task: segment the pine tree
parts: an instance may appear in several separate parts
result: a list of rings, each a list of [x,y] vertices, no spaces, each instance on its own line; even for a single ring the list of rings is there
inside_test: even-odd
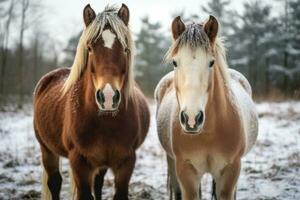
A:
[[[236,28],[236,24],[234,20],[236,19],[237,13],[232,10],[231,11],[228,7],[230,6],[230,0],[211,0],[208,4],[207,6],[203,6],[202,5],[201,10],[206,13],[214,16],[217,17],[218,20],[220,24],[221,34],[223,36],[227,36],[233,33],[235,28]]]
[[[168,72],[168,68],[162,66],[163,58],[167,48],[169,45],[168,38],[167,40],[161,31],[161,25],[158,23],[150,23],[148,16],[142,18],[142,27],[140,31],[137,35],[136,45],[137,51],[137,55],[135,67],[135,77],[140,86],[147,95],[152,96],[156,85],[163,75]]]
[[[268,89],[267,87],[269,79],[268,76],[268,68],[270,64],[269,56],[275,56],[272,54],[277,54],[276,49],[274,46],[274,32],[276,32],[276,22],[274,25],[274,20],[270,16],[271,6],[263,4],[257,0],[244,4],[245,11],[241,17],[242,21],[242,25],[238,28],[236,30],[235,34],[232,35],[229,40],[230,42],[231,59],[230,66],[234,68],[238,68],[238,70],[245,74],[253,87],[254,91],[259,94],[264,93]]]
[[[62,65],[70,67],[73,63],[75,57],[76,51],[77,46],[82,32],[81,32],[72,36],[68,41],[66,48],[64,50],[65,54],[66,54]]]
[[[269,75],[273,85],[280,89],[284,92],[286,96],[292,96],[295,90],[299,89],[300,85],[300,64],[299,66],[300,58],[300,39],[299,35],[300,13],[300,2],[295,0],[280,0],[283,6],[283,12],[280,16],[273,20],[273,24],[275,25],[275,29],[273,29],[272,45],[267,54],[269,62]]]
[[[291,44],[292,50],[291,54],[294,55],[294,62],[293,64],[298,67],[300,67],[300,1],[298,0],[291,0],[290,3],[291,12],[290,15],[291,15],[290,19],[291,29],[291,33],[293,40]]]

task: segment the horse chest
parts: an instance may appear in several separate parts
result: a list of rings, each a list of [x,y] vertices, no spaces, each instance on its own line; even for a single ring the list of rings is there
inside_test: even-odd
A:
[[[83,132],[79,133],[76,133],[75,147],[93,163],[98,166],[109,166],[113,163],[121,161],[127,158],[130,153],[132,153],[133,147],[136,140],[136,133],[132,131],[126,131],[126,129],[122,129],[117,127],[113,128],[101,127],[101,128],[93,130]]]
[[[225,166],[232,162],[237,155],[243,150],[243,145],[238,140],[224,141],[224,139],[216,138],[210,135],[204,135],[192,136],[181,134],[173,136],[173,142],[172,147],[175,157],[179,157],[181,161],[182,160],[194,166],[195,169],[199,170],[199,173],[210,172],[208,173],[216,174],[220,172]]]
[[[208,172],[209,173],[216,174],[218,173],[231,162],[231,159],[230,159],[226,157],[221,154],[208,152],[193,152],[195,153],[183,154],[181,159],[188,164],[192,165],[200,174]]]

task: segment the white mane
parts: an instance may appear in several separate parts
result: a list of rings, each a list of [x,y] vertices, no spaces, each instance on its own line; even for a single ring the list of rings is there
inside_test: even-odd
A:
[[[78,80],[85,68],[87,63],[88,52],[87,48],[87,44],[97,41],[102,34],[106,24],[109,24],[114,31],[118,40],[122,45],[124,49],[129,49],[129,55],[130,53],[129,62],[129,67],[128,80],[125,87],[125,96],[126,100],[130,95],[133,90],[134,83],[133,70],[134,54],[135,48],[134,43],[132,39],[132,35],[130,30],[117,15],[117,9],[113,7],[109,7],[107,6],[103,12],[99,13],[90,25],[86,27],[82,34],[78,43],[77,49],[74,61],[69,75],[63,86],[63,95],[67,93],[74,83]]]

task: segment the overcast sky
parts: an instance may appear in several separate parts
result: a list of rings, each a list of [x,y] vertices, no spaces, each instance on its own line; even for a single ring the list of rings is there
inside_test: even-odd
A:
[[[115,0],[111,1],[107,0],[43,0],[44,8],[44,12],[43,21],[45,21],[47,26],[46,30],[50,32],[50,36],[56,40],[61,48],[65,47],[69,38],[79,32],[84,27],[82,16],[83,9],[89,2],[96,13],[97,13],[102,11],[107,4],[115,4],[119,6],[124,3],[129,7],[130,13],[130,26],[133,32],[136,33],[140,30],[142,17],[148,15],[151,22],[161,22],[164,32],[168,34],[170,31],[170,25],[172,20],[171,15],[179,12],[183,10],[189,15],[198,14],[203,20],[209,17],[199,11],[202,5],[207,5],[207,0],[178,0],[174,1],[168,0]],[[242,4],[249,0],[231,0],[231,8],[241,13],[243,12],[243,8]],[[272,0],[268,2],[273,2],[274,7],[278,6],[277,0]]]

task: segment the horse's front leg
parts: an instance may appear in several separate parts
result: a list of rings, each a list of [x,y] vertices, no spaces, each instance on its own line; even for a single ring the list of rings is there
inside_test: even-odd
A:
[[[93,198],[91,190],[93,181],[93,177],[94,167],[90,164],[86,158],[74,150],[75,151],[70,152],[69,155],[70,164],[72,169],[73,177],[76,185],[77,191],[77,200],[91,200],[95,199]]]
[[[94,193],[96,200],[101,200],[102,198],[102,189],[104,181],[104,177],[107,171],[107,169],[99,169],[98,173],[95,175],[94,180]]]
[[[135,151],[133,154],[128,157],[125,161],[120,164],[117,165],[112,168],[115,178],[115,191],[114,200],[128,200],[128,193],[129,183],[132,173],[134,169],[136,158]]]
[[[202,175],[191,163],[185,160],[180,159],[176,158],[176,174],[178,178],[180,186],[182,193],[182,199],[185,200],[199,200],[199,195],[200,197],[199,191],[200,183],[200,179]]]
[[[240,160],[238,160],[226,166],[215,175],[214,174],[214,178],[216,182],[216,188],[217,200],[234,200],[236,197],[236,193],[235,195],[236,190],[236,186],[237,182],[240,172],[241,165],[240,164]]]

